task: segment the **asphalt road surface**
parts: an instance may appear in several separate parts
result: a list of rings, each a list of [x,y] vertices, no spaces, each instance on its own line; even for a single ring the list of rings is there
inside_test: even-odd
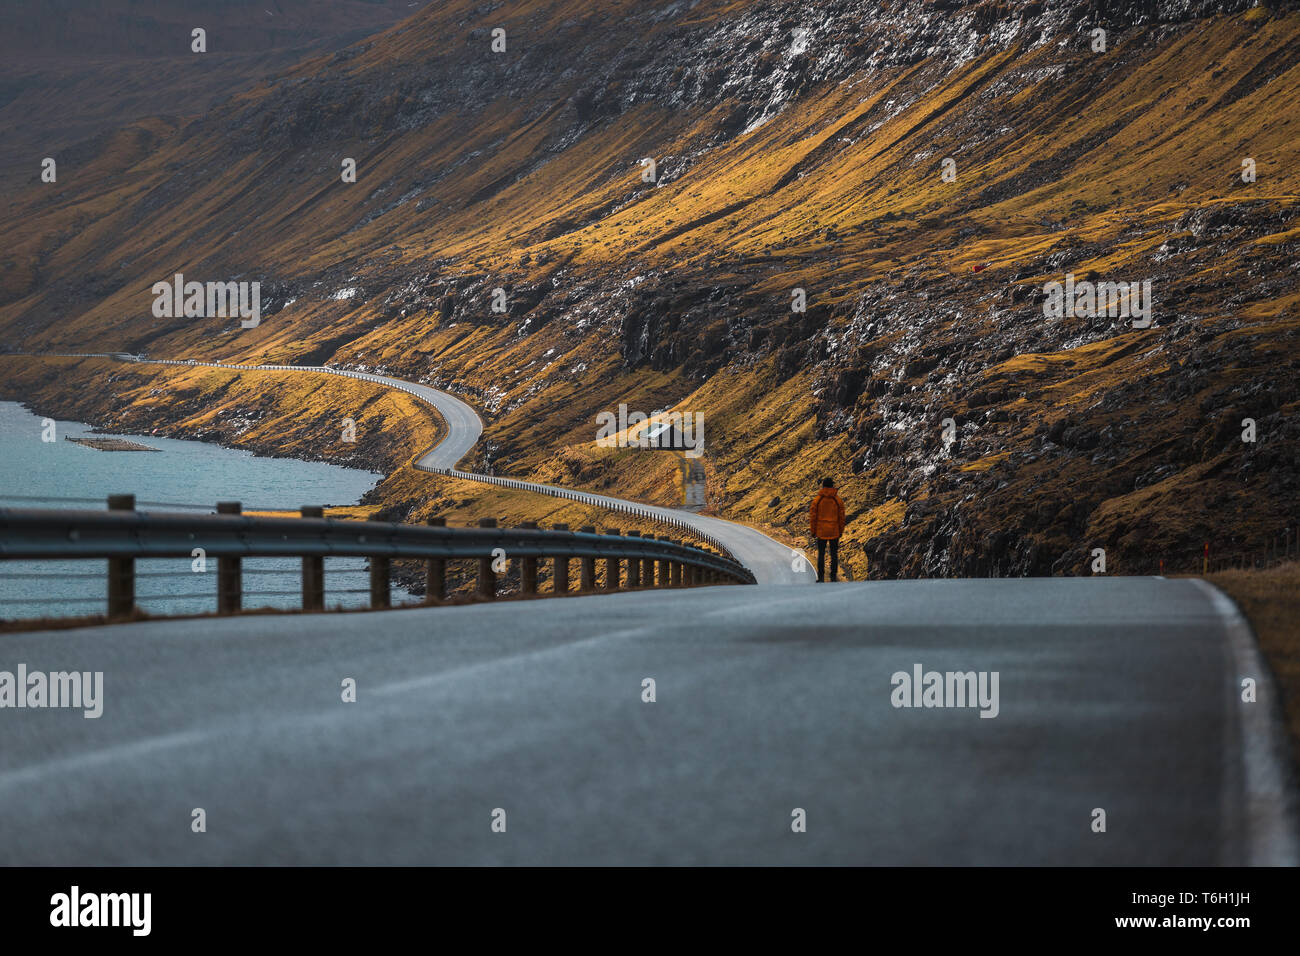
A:
[[[0,710],[0,861],[9,864],[1158,864],[1295,863],[1294,833],[1286,817],[1275,695],[1243,624],[1217,592],[1195,581],[1148,578],[883,581],[806,587],[719,587],[359,614],[254,616],[0,636],[0,669],[104,671],[103,716],[86,720],[78,710]],[[998,673],[997,717],[971,707],[895,708],[892,674],[924,670]],[[1239,702],[1240,677],[1260,678],[1258,704]],[[340,699],[344,678],[356,679],[356,703]],[[206,833],[191,832],[193,809],[206,812]],[[655,702],[642,701],[644,678],[655,680]],[[505,811],[506,832],[492,832],[496,810]],[[806,815],[806,832],[792,832],[797,809]],[[1106,813],[1106,832],[1093,832],[1098,808]]]
[[[271,371],[330,374],[383,384],[408,393],[435,407],[447,424],[448,429],[442,440],[419,459],[418,466],[428,469],[453,468],[476,444],[482,432],[482,422],[472,407],[449,393],[418,383],[375,374],[324,366],[243,365],[207,362],[150,359],[136,361],[142,364],[157,364]]]
[[[811,584],[815,579],[813,565],[804,555],[750,527],[718,518],[591,493],[531,482],[512,480],[511,487],[551,495],[559,494],[594,506],[631,511],[692,528],[714,539],[753,572],[758,584]],[[449,393],[422,384],[375,374],[327,367],[247,365],[150,359],[148,364],[197,365],[220,368],[333,374],[382,384],[411,394],[436,408],[449,427],[442,441],[419,458],[415,467],[428,471],[451,470],[452,474],[463,479],[490,481],[493,477],[455,470],[455,466],[476,444],[482,432],[482,422],[472,407]]]

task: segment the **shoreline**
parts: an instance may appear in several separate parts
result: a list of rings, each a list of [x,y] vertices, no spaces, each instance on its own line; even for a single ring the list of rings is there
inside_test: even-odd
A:
[[[391,474],[349,463],[341,463],[319,455],[309,457],[272,450],[262,444],[236,445],[208,434],[194,433],[182,428],[183,434],[147,434],[137,430],[104,426],[46,411],[31,401],[10,397],[0,388],[0,404],[11,403],[38,420],[46,418],[54,420],[61,426],[78,426],[85,429],[88,436],[112,436],[100,440],[109,441],[124,440],[139,447],[132,449],[109,449],[163,452],[167,450],[129,441],[133,439],[191,442],[232,452],[244,452],[256,459],[291,461],[312,465],[324,464],[350,472],[361,472],[373,480],[355,503],[325,505],[332,509],[344,509],[382,506],[382,502],[368,500]],[[63,435],[65,441],[98,451],[104,451],[89,442],[97,440]],[[158,428],[174,423],[162,422]]]
[[[0,389],[0,403],[14,403],[37,418],[50,418],[62,424],[80,425],[86,427],[89,435],[116,438],[164,439],[176,441],[191,441],[214,446],[227,450],[248,452],[258,458],[288,460],[316,464],[326,464],[354,471],[362,471],[377,476],[377,483],[391,476],[392,472],[381,472],[351,464],[343,464],[320,455],[310,457],[268,450],[269,446],[245,446],[232,444],[216,438],[209,437],[207,433],[165,434],[144,433],[139,431],[102,426],[72,418],[61,418],[55,414],[42,413],[25,400],[8,397]],[[86,443],[64,435],[65,440],[80,444]],[[148,448],[152,451],[162,451],[163,449]]]
[[[377,423],[372,408],[382,396],[347,390],[347,397],[335,397],[333,414],[357,418],[356,445],[338,446],[339,431],[309,428],[315,401],[330,390],[316,381],[298,385],[299,396],[285,383],[250,388],[246,377],[272,373],[232,369],[221,375],[221,368],[184,366],[166,367],[126,364],[97,356],[37,356],[6,353],[0,359],[26,359],[18,368],[0,360],[0,401],[11,401],[38,418],[48,417],[75,424],[96,435],[123,437],[144,443],[157,438],[200,442],[233,451],[245,451],[262,458],[328,464],[369,474],[374,481],[358,506],[384,506],[373,493],[407,465],[413,452],[406,449],[441,437],[441,423],[428,416],[432,434],[425,437],[420,422],[380,415]],[[408,444],[403,435],[413,431],[418,433]]]

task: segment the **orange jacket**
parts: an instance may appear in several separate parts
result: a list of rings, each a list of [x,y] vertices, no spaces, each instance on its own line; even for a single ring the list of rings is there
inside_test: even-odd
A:
[[[845,526],[846,516],[845,505],[834,488],[822,488],[812,502],[809,512],[811,534],[818,539],[840,539]]]

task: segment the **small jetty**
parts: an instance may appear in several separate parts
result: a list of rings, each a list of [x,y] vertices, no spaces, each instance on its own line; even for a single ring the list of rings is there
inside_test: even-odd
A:
[[[128,440],[117,438],[75,438],[65,435],[65,440],[103,451],[141,451],[158,452],[162,450]]]

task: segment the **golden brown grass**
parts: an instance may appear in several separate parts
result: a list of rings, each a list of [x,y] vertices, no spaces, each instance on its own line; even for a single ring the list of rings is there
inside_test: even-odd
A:
[[[1300,112],[1275,107],[1300,100],[1300,71],[1290,68],[1263,85],[1251,83],[1300,41],[1300,16],[1250,14],[1170,28],[1158,43],[1082,97],[1077,88],[1098,66],[1085,56],[1066,63],[1055,44],[981,57],[952,72],[925,61],[856,83],[828,84],[754,130],[701,154],[679,179],[647,189],[639,181],[639,156],[684,155],[713,132],[717,117],[645,104],[599,125],[539,167],[549,129],[527,101],[502,96],[475,118],[442,115],[414,135],[376,129],[373,149],[362,157],[366,186],[350,189],[336,182],[334,154],[295,166],[249,155],[232,164],[219,138],[200,142],[157,124],[147,149],[111,149],[84,180],[15,200],[6,270],[0,270],[0,326],[42,330],[11,339],[117,349],[126,333],[151,334],[156,354],[284,363],[326,343],[345,342],[337,357],[437,377],[463,396],[487,396],[485,439],[507,452],[500,470],[667,504],[676,492],[673,469],[663,460],[590,451],[596,410],[676,404],[706,414],[710,509],[801,540],[808,500],[825,474],[836,476],[851,513],[842,562],[857,574],[870,536],[897,525],[907,504],[946,493],[936,481],[903,499],[887,491],[887,468],[862,459],[847,433],[819,434],[816,363],[777,376],[768,356],[701,378],[622,364],[613,330],[621,314],[577,337],[567,317],[528,334],[486,312],[453,323],[436,304],[396,314],[381,300],[415,273],[517,284],[559,281],[561,295],[592,278],[615,285],[633,271],[693,278],[702,291],[736,275],[771,300],[771,315],[788,311],[790,286],[805,285],[813,308],[849,309],[864,289],[905,275],[946,281],[981,334],[1005,331],[984,317],[989,287],[1041,285],[1041,256],[1074,243],[1097,244],[1069,266],[1079,273],[1150,274],[1152,243],[1187,212],[1250,200],[1294,210],[1300,190]],[[441,482],[409,471],[398,458],[419,448],[432,418],[402,395],[384,399],[355,382],[309,389],[270,376],[150,372],[159,392],[119,365],[112,378],[83,379],[142,424],[187,390],[213,406],[177,424],[238,444],[345,461],[326,433],[359,396],[368,396],[358,435],[391,434],[391,444],[367,436],[355,451],[391,473],[376,496],[383,504],[414,515],[602,523],[557,501]],[[1022,355],[988,367],[987,384],[1030,393],[1019,407],[1028,424],[993,428],[1001,448],[956,468],[958,480],[979,482],[1042,421],[1083,414],[1125,383],[1152,377],[1168,367],[1172,351],[1143,332],[1073,349]],[[325,285],[246,333],[216,336],[210,323],[180,322],[161,332],[147,317],[149,282],[203,261],[228,262],[306,284],[344,264],[362,274],[368,299],[332,300]],[[1165,529],[1276,520],[1201,507],[1219,489],[1190,468],[1134,495],[1110,489],[1081,538],[1104,537],[1157,505],[1169,516]],[[419,27],[385,39],[337,68],[365,85],[398,61],[418,62],[431,53],[428,37],[460,37],[474,0],[451,0],[420,13]],[[1281,288],[1229,317],[1221,340],[1243,336],[1293,349],[1300,297]],[[616,18],[632,3],[529,2],[510,12],[539,33],[573,18]],[[410,202],[364,224],[373,185],[424,178],[435,215]],[[68,311],[55,283],[35,284],[37,277],[126,275],[120,288]],[[1006,81],[1013,134],[992,134],[990,103],[970,91]],[[154,209],[145,199],[172,186],[178,168],[214,171],[190,178],[185,202]],[[227,412],[267,401],[276,411],[243,434],[222,427]],[[1200,429],[1194,396],[1169,415],[1169,433]],[[1233,180],[1247,142],[1260,164],[1260,179],[1248,189]],[[1250,242],[1263,255],[1295,237],[1290,220]],[[1031,500],[1034,467],[1008,478],[1007,499]],[[935,166],[947,153],[959,156],[959,189],[940,183]],[[1021,74],[1065,65],[1069,83],[1025,84]],[[1223,290],[1209,289],[1178,307],[1221,310]],[[1239,388],[1271,360],[1207,385]],[[238,98],[251,104],[280,95],[263,87]],[[497,181],[509,184],[482,201],[465,201]],[[290,72],[303,78],[322,68],[319,59]],[[989,270],[972,281],[971,265],[988,262]],[[719,9],[701,8],[694,16],[716,20]],[[749,321],[771,317],[750,304]],[[1058,487],[1047,498],[1080,497]],[[890,100],[912,104],[892,114]],[[1246,90],[1222,104],[1223,91]]]

